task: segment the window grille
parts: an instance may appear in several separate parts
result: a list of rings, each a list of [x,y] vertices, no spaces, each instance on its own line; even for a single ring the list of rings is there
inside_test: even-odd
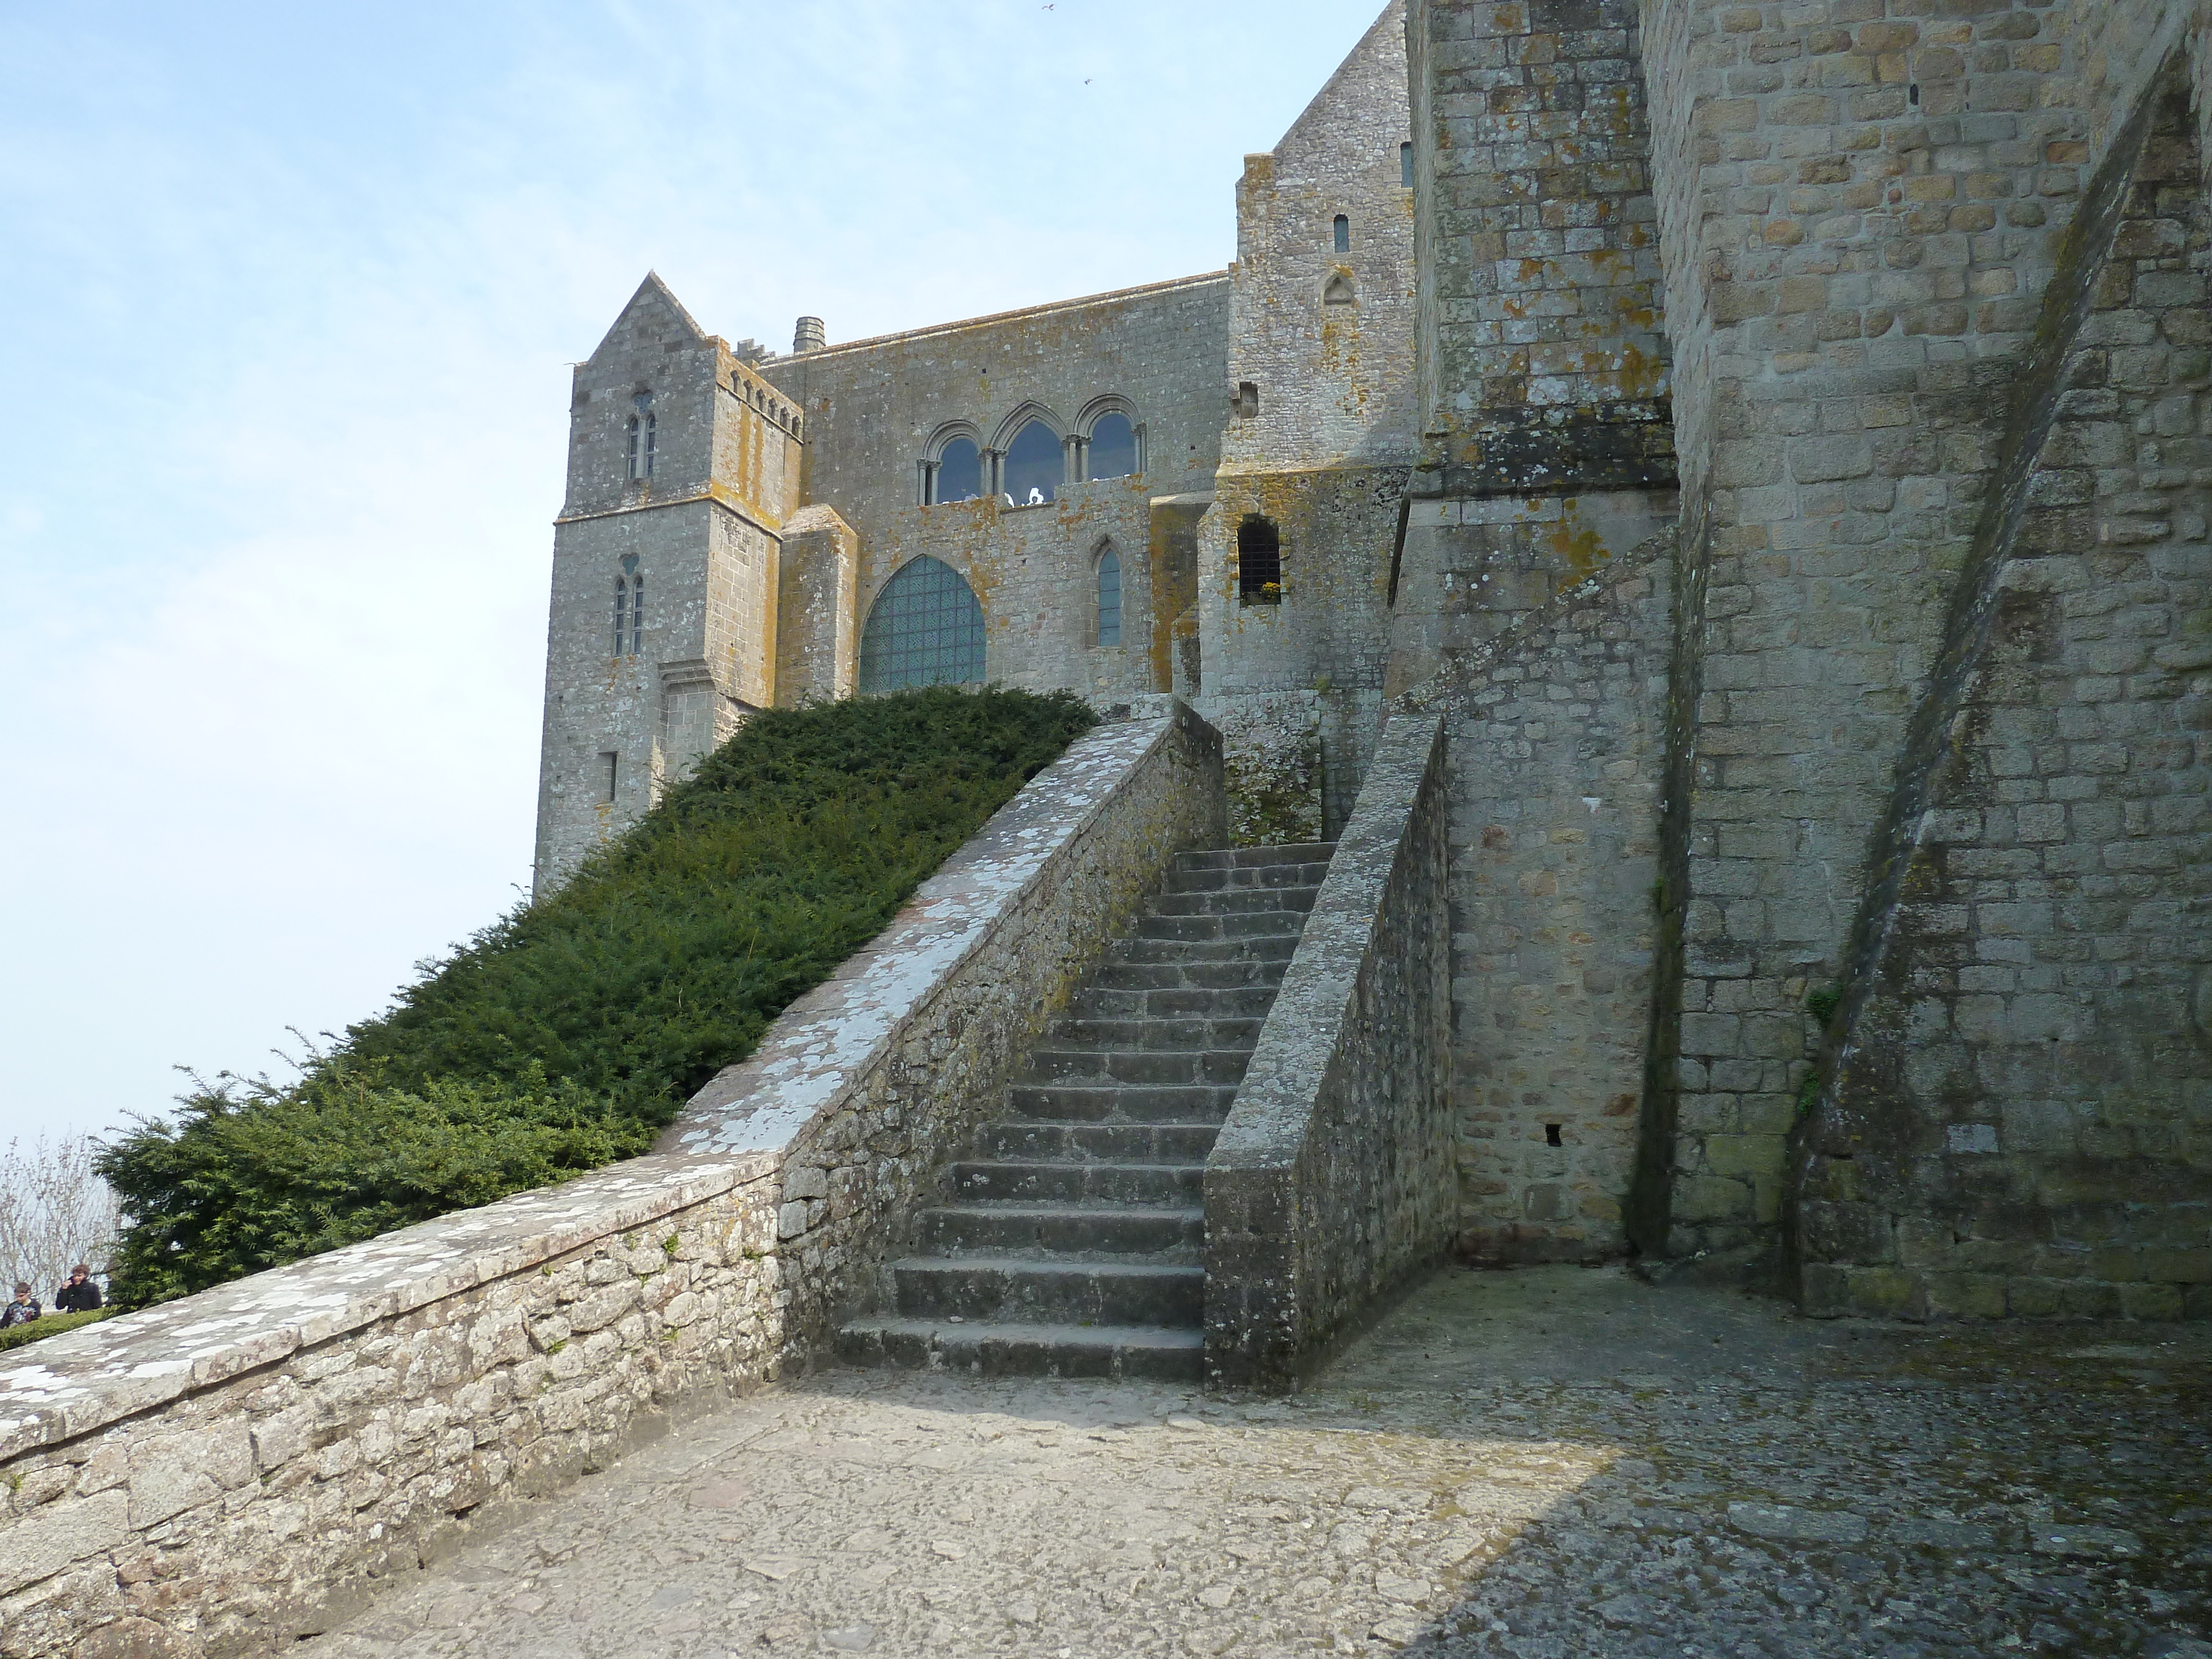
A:
[[[866,694],[915,686],[981,682],[985,677],[984,623],[981,611],[968,583],[949,566],[925,554],[908,562],[885,585],[871,610],[862,639],[860,667],[860,690]]]
[[[1267,519],[1256,516],[1245,519],[1239,526],[1237,534],[1239,599],[1243,605],[1279,603],[1281,593],[1281,566],[1279,533],[1276,526]]]

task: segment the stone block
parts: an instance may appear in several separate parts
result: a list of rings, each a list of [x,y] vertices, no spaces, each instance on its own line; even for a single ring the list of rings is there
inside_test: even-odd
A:
[[[10,1595],[85,1560],[119,1547],[129,1536],[131,1501],[124,1491],[114,1490],[86,1498],[50,1503],[11,1522],[4,1534],[6,1548],[0,1551],[0,1595]],[[211,1481],[207,1483],[211,1496],[215,1490]]]

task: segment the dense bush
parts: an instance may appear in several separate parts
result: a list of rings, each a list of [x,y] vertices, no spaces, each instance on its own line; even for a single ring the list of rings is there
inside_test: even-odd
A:
[[[46,1313],[38,1319],[0,1331],[0,1353],[6,1351],[106,1318],[119,1310],[112,1306],[80,1313]]]
[[[692,1091],[753,1048],[773,1018],[884,927],[912,889],[1095,718],[1073,696],[939,688],[758,715],[634,830],[592,859],[560,893],[514,911],[400,992],[393,1007],[307,1059],[300,1080],[285,1085],[228,1076],[182,1097],[173,1120],[143,1122],[101,1153],[100,1166],[131,1216],[112,1267],[113,1295],[133,1306],[163,1299],[643,1152]]]

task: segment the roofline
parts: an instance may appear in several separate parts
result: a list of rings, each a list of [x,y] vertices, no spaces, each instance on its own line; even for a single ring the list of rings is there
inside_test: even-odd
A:
[[[810,362],[843,353],[930,338],[1021,319],[1048,315],[1109,302],[1227,283],[1231,277],[1228,266],[1217,270],[972,318],[957,321],[824,346],[807,352],[778,356],[759,367],[768,374],[797,364]]]

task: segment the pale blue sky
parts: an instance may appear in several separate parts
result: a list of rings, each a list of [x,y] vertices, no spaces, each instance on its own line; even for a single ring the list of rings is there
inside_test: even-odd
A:
[[[1234,254],[1233,188],[1243,152],[1270,148],[1380,10],[1380,0],[942,0],[917,3],[596,3],[163,4],[0,0],[0,563],[21,620],[0,662],[0,843],[9,879],[0,953],[0,1133],[99,1127],[168,1103],[176,1065],[259,1070],[289,1026],[330,1030],[380,1008],[412,964],[494,919],[529,878],[550,526],[562,492],[568,362],[586,356],[647,267],[658,269],[708,331],[785,348],[801,311],[846,339],[1218,267]]]

